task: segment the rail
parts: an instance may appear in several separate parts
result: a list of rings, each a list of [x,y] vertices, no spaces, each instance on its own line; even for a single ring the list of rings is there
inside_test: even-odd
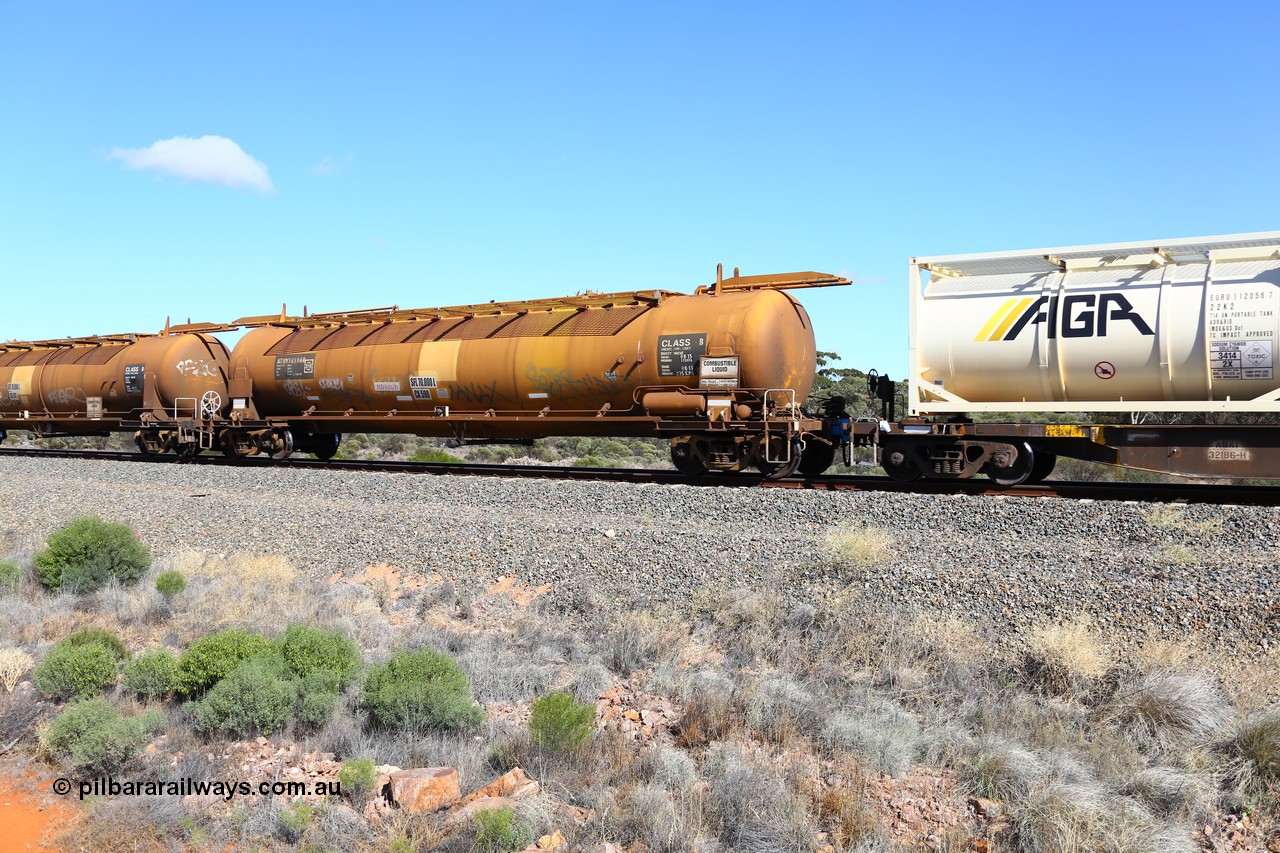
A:
[[[333,470],[355,472],[387,472],[429,475],[524,477],[534,479],[585,480],[735,488],[784,488],[837,491],[856,491],[1089,500],[1103,500],[1280,506],[1280,487],[1207,483],[1051,482],[1003,489],[984,479],[903,482],[884,477],[839,474],[766,480],[759,474],[715,473],[692,477],[671,469],[642,469],[520,465],[510,464],[434,463],[300,459],[277,461],[264,457],[248,457],[149,455],[129,451],[53,450],[34,448],[0,448],[0,458],[29,457],[124,462],[191,464],[269,469],[282,467],[299,470]]]

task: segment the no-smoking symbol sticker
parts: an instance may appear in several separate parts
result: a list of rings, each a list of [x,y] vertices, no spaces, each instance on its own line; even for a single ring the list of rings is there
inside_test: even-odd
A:
[[[1095,376],[1100,379],[1105,380],[1112,379],[1115,375],[1115,368],[1113,364],[1107,361],[1100,361],[1095,365],[1094,370]]]

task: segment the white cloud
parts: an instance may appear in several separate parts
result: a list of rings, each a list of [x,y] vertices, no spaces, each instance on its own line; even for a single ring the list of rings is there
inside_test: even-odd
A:
[[[157,141],[147,148],[114,148],[108,156],[112,159],[120,159],[130,169],[151,170],[174,175],[191,181],[220,184],[236,188],[248,188],[261,193],[269,193],[275,190],[265,165],[249,155],[234,141],[224,137],[208,135],[199,138],[179,137]]]

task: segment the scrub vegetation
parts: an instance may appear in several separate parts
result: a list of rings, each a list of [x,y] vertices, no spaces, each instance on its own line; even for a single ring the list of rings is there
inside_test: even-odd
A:
[[[228,778],[244,772],[240,761],[292,745],[299,755],[330,755],[344,796],[304,800],[252,798],[217,812],[181,797],[105,798],[72,829],[65,847],[168,851],[176,838],[192,849],[415,851],[511,850],[558,831],[575,851],[609,842],[630,850],[892,850],[929,849],[1013,851],[1195,851],[1204,837],[1242,832],[1241,849],[1263,849],[1280,829],[1280,654],[1259,654],[1242,670],[1200,648],[1118,639],[1099,624],[1064,618],[1016,635],[993,636],[959,616],[864,604],[856,585],[819,601],[794,601],[730,585],[702,590],[677,609],[605,601],[589,590],[559,590],[523,602],[437,578],[422,587],[391,589],[336,579],[320,584],[276,557],[187,555],[158,561],[135,584],[73,595],[30,583],[36,546],[15,550],[20,582],[0,594],[0,676],[0,745],[45,776],[105,773],[155,781]],[[519,766],[539,782],[542,793],[446,828],[437,815],[366,818],[383,766],[454,766],[464,794]],[[869,528],[853,539],[828,541],[831,560],[853,567],[894,546],[891,535]],[[187,588],[166,596],[155,583],[165,572],[180,572]]]

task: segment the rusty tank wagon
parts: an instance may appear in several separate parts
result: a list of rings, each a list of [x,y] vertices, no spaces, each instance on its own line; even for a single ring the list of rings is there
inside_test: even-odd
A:
[[[218,417],[226,403],[229,352],[221,342],[208,334],[166,332],[153,335],[133,334],[0,344],[0,430],[27,429],[39,436],[101,434],[128,429],[140,429],[141,442],[153,452],[172,451],[191,456],[202,448],[197,424]],[[203,448],[211,447],[210,436],[205,435]]]
[[[229,456],[268,455],[280,460],[297,451],[330,459],[345,432],[397,432],[446,438],[455,443],[520,442],[561,435],[669,438],[673,463],[683,472],[758,470],[770,477],[825,470],[848,441],[848,418],[806,416],[802,407],[813,385],[817,354],[810,319],[790,289],[849,284],[844,278],[813,272],[744,277],[735,272],[689,294],[659,290],[409,310],[390,308],[293,316],[244,317],[231,323],[170,325],[162,334],[0,345],[0,380],[30,366],[48,370],[100,360],[79,372],[38,374],[39,388],[22,385],[15,405],[0,409],[0,428],[25,428],[44,435],[133,430],[143,452],[195,453],[216,447]],[[249,328],[230,354],[211,334],[239,328]]]

